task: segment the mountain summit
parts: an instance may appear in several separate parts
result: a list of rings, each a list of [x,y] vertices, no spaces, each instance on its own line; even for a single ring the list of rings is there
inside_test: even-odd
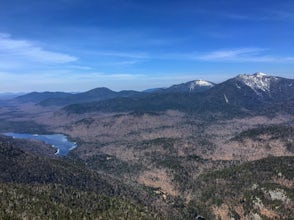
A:
[[[259,72],[256,73],[252,75],[243,74],[236,77],[236,80],[244,84],[252,89],[255,93],[260,95],[263,93],[269,93],[271,89],[272,84],[278,83],[280,80],[280,78],[272,76]],[[238,87],[237,83],[236,86]]]
[[[292,96],[291,94],[293,91],[294,86],[293,81],[292,79],[287,79],[275,76],[268,75],[264,73],[258,72],[251,75],[246,74],[238,75],[237,77],[233,78],[235,85],[238,89],[245,87],[250,90],[254,92],[255,94],[256,95],[263,99],[278,99],[285,95],[287,96],[283,98]]]
[[[174,85],[165,89],[160,90],[160,92],[167,93],[196,93],[208,90],[209,89],[215,85],[214,83],[199,79],[201,80],[196,80],[187,82],[185,83]]]
[[[203,80],[199,79],[201,80],[197,80],[190,82],[187,83],[190,84],[190,91],[193,91],[198,89],[199,90],[201,88],[210,88],[214,86],[214,83],[212,83],[208,81]]]

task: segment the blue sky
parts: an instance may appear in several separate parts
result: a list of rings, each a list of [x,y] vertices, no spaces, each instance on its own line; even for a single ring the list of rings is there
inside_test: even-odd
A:
[[[216,82],[220,82],[241,73],[253,73],[259,71],[290,78],[294,77],[294,1],[288,0],[177,0],[0,0],[0,92],[57,91],[83,91],[97,87],[105,86],[114,90],[131,89],[140,90],[171,85],[197,79],[204,79]]]

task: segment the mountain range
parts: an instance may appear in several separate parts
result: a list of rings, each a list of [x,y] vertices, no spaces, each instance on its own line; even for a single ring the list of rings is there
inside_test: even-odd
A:
[[[62,92],[34,92],[19,96],[14,99],[14,101],[20,103],[24,103],[28,102],[37,103],[44,106],[59,106],[77,103],[82,103],[96,101],[100,101],[110,99],[126,97],[143,97],[150,93],[162,94],[173,93],[196,93],[201,92],[207,90],[216,84],[206,81],[202,80],[196,80],[189,82],[171,86],[172,87],[164,88],[148,89],[141,92],[137,91],[129,90],[125,90],[116,92],[104,87],[97,88],[84,92],[75,94]]]
[[[161,88],[153,89],[141,92],[128,90],[116,92],[104,87],[90,90],[86,92],[76,94],[60,92],[46,92],[40,93],[34,92],[15,98],[14,101],[23,103],[30,102],[44,106],[65,106],[64,110],[71,113],[81,113],[97,111],[109,112],[150,111],[162,111],[170,109],[174,109],[198,113],[215,112],[221,112],[231,114],[253,114],[257,112],[283,111],[289,113],[293,113],[294,105],[294,80],[285,78],[267,75],[263,73],[256,73],[251,75],[247,74],[242,74],[218,84],[202,80],[197,80],[172,86],[167,88]]]
[[[64,109],[69,112],[76,113],[81,113],[97,111],[113,112],[146,111],[164,111],[170,109],[199,113],[218,112],[233,114],[250,114],[274,111],[283,111],[289,113],[293,113],[294,101],[294,80],[271,76],[260,73],[256,73],[252,75],[243,74],[219,84],[212,84],[206,85],[200,90],[198,87],[195,92],[191,92],[191,82],[185,84],[177,85],[168,88],[161,91],[156,91],[147,95],[141,96],[118,97],[97,102],[91,102],[80,104],[67,105]]]

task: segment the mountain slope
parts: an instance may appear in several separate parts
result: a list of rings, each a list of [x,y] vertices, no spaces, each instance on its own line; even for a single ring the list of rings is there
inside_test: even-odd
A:
[[[294,157],[270,157],[264,159],[258,160],[222,170],[210,172],[199,176],[192,185],[194,198],[190,202],[190,207],[201,211],[206,218],[213,219],[291,219],[290,217],[294,215],[294,194],[293,190],[294,178]]]
[[[14,192],[20,192],[24,197],[32,198],[34,202],[40,200],[41,204],[32,203],[30,207],[34,207],[35,210],[32,214],[32,210],[27,208],[27,214],[31,214],[38,217],[38,207],[46,211],[46,202],[50,197],[56,201],[53,206],[54,210],[60,210],[54,218],[59,218],[68,210],[77,208],[81,210],[96,208],[87,204],[92,200],[88,196],[92,197],[95,201],[104,200],[97,206],[101,206],[102,211],[113,213],[121,213],[120,209],[124,207],[137,217],[142,215],[151,216],[157,211],[153,212],[150,208],[156,204],[159,204],[156,198],[148,193],[141,187],[134,184],[130,186],[119,181],[109,176],[103,175],[88,169],[82,162],[76,161],[70,159],[52,158],[37,156],[19,149],[15,144],[20,144],[11,139],[0,136],[0,185],[5,188],[0,191],[0,195],[4,193],[5,197],[0,196],[0,219],[4,216],[15,216],[13,212],[3,212],[3,210],[11,210],[10,206],[14,201],[15,207],[22,207],[22,210],[13,210],[18,214],[26,211],[25,206],[28,200],[23,200],[21,195],[19,198],[11,195],[11,190]],[[97,213],[89,213],[97,217],[101,216],[101,210]],[[80,194],[82,201],[73,201]],[[68,200],[71,200],[72,204],[67,204]],[[109,205],[109,209],[102,207]],[[10,203],[2,203],[5,201],[10,201]],[[112,200],[114,204],[108,204]],[[23,218],[18,215],[18,218]],[[76,208],[75,204],[78,204]]]
[[[1,192],[0,193],[0,218],[3,219],[106,219],[157,219],[164,219],[149,212],[148,212],[141,206],[121,198],[110,197],[93,192],[78,190],[74,188],[62,185],[52,184],[41,185],[37,184],[33,185],[0,183]]]
[[[219,84],[212,88],[203,95],[205,96],[213,101],[218,102],[224,102],[228,104],[226,105],[236,106],[247,110],[251,110],[255,111],[262,110],[271,106],[277,105],[282,102],[283,103],[287,103],[291,101],[294,97],[294,79],[287,79],[279,77],[271,76],[266,75],[261,73],[256,73],[252,75],[243,74]]]
[[[76,187],[81,187],[83,186],[88,189],[102,190],[106,193],[112,191],[111,186],[103,177],[96,179],[99,175],[95,175],[83,167],[78,164],[74,164],[69,161],[60,160],[56,158],[54,159],[38,156],[28,153],[16,147],[15,144],[19,144],[19,142],[15,142],[13,139],[0,136],[0,159],[1,163],[0,172],[0,181],[4,182],[27,183],[25,184],[36,183],[52,183],[63,184]]]

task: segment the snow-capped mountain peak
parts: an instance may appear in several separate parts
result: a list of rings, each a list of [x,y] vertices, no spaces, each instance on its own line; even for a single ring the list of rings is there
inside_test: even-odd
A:
[[[270,76],[264,73],[258,72],[251,75],[247,74],[244,74],[238,75],[236,79],[249,87],[253,90],[258,94],[260,94],[260,92],[268,92],[270,91],[271,83],[279,78],[271,76]]]
[[[214,83],[208,81],[202,80],[195,80],[184,83],[178,84],[177,84],[162,90],[159,92],[169,93],[167,92],[174,93],[196,93],[208,90],[209,89],[215,85]]]
[[[255,77],[260,77],[267,76],[267,74],[261,72],[257,72],[253,74]]]
[[[189,86],[190,91],[194,90],[195,87],[212,87],[213,85],[212,83],[204,80],[199,79],[201,80],[196,80],[191,82]]]

